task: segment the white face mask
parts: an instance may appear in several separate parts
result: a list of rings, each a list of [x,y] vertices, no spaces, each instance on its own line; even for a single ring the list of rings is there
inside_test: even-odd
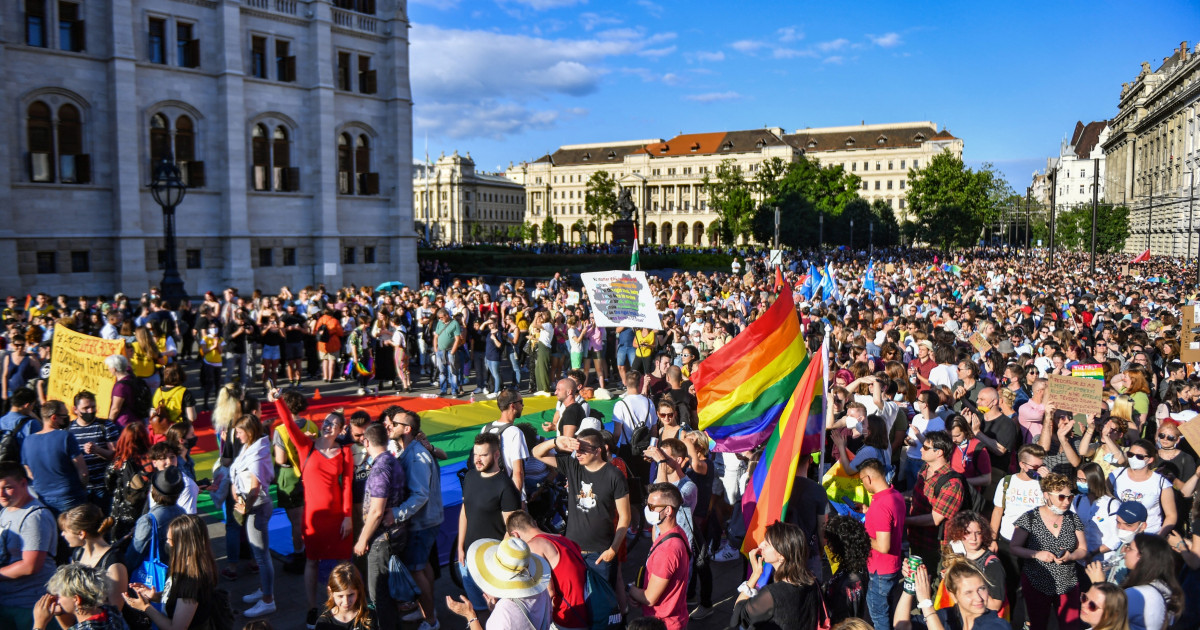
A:
[[[1127,544],[1131,543],[1134,539],[1138,532],[1134,531],[1126,530],[1122,529],[1118,529],[1117,534],[1118,538],[1123,544]]]
[[[961,541],[950,541],[950,547],[953,552],[960,555],[965,555],[966,552],[964,543]]]
[[[657,527],[661,521],[661,515],[657,510],[653,510],[647,505],[644,509],[644,515],[646,523]]]
[[[1144,469],[1148,465],[1146,460],[1132,457],[1128,457],[1128,463],[1129,467],[1134,470],[1140,470]]]
[[[1060,508],[1056,506],[1050,505],[1049,508],[1052,513],[1056,515],[1060,516],[1064,515],[1067,511],[1066,509]]]
[[[858,419],[853,416],[847,415],[845,419],[845,423],[847,428],[852,430],[856,429],[859,425]]]

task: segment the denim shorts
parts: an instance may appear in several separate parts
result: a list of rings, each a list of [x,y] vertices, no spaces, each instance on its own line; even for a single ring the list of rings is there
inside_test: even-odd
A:
[[[632,347],[617,347],[617,366],[624,366],[628,367],[632,365],[635,354],[635,349]]]
[[[264,345],[262,348],[262,360],[279,360],[281,356],[280,346],[274,346]]]
[[[290,361],[303,359],[305,354],[303,342],[286,342],[284,348],[284,355],[286,359]]]
[[[459,571],[463,584],[463,588],[471,604],[473,609],[477,611],[488,610],[487,602],[481,590],[474,580],[465,564],[454,562],[455,570]]]
[[[402,560],[410,572],[423,570],[428,562],[430,554],[439,529],[437,526],[421,530],[410,530],[406,547],[403,553]]]

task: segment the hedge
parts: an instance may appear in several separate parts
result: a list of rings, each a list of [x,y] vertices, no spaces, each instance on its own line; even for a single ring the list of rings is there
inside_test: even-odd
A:
[[[519,276],[548,276],[560,271],[569,271],[573,273],[622,269],[628,268],[630,258],[629,254],[539,254],[491,246],[482,246],[473,248],[438,250],[418,249],[418,257],[422,260],[438,260],[449,265],[453,273],[480,274],[509,274]],[[668,269],[682,269],[692,271],[728,271],[733,259],[731,255],[693,252],[667,253],[653,253],[645,252],[640,255],[640,267],[645,270]]]

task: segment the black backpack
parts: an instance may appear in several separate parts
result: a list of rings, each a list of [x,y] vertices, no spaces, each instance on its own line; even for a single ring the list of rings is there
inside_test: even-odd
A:
[[[642,457],[646,449],[650,446],[650,442],[652,435],[648,425],[648,417],[640,419],[640,424],[633,431],[628,441],[631,454],[636,457]],[[633,415],[631,407],[623,401],[619,402],[625,405],[631,416]]]
[[[963,474],[951,469],[950,473],[945,476],[940,484],[935,489],[935,496],[940,496],[946,484],[952,479],[957,478],[964,488],[963,500],[960,507],[959,512],[969,510],[980,513],[983,506],[983,497],[974,487],[969,484],[967,479]],[[938,537],[944,539],[944,529],[954,515],[946,515],[946,517],[938,527]]]
[[[234,626],[234,615],[228,590],[222,587],[215,587],[212,592],[213,600],[209,613],[210,617],[210,626],[215,630],[233,630]]]
[[[7,462],[20,463],[21,459],[21,445],[18,441],[20,433],[33,418],[24,415],[18,422],[12,430],[6,431],[0,434],[0,462]]]
[[[138,419],[145,421],[149,419],[153,405],[153,394],[148,386],[141,378],[135,377],[131,377],[132,396],[130,402],[130,409]]]
[[[329,341],[331,336],[328,328],[325,324],[321,324],[316,331],[316,338],[318,342],[324,343]]]

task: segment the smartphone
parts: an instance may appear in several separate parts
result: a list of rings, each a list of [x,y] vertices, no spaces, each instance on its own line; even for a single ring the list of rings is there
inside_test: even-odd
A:
[[[651,437],[650,442],[650,446],[653,447],[657,447],[658,443],[658,438]]]
[[[275,381],[271,378],[267,378],[265,382],[266,382],[268,392],[273,391],[276,389]]]

